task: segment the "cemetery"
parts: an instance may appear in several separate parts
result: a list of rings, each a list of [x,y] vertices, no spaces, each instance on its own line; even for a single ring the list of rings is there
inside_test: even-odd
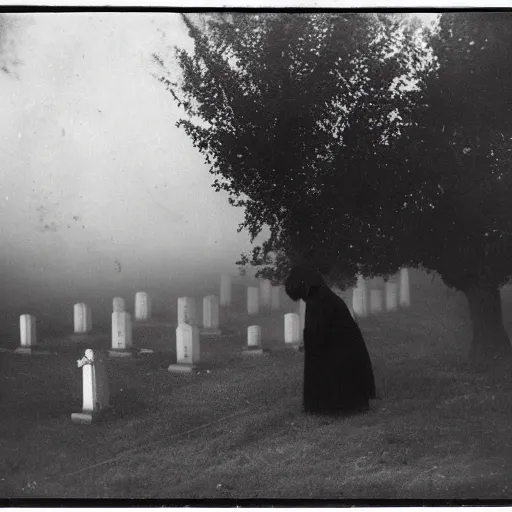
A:
[[[424,281],[414,283],[407,268],[388,281],[359,279],[354,289],[339,292],[362,328],[374,365],[379,397],[367,413],[346,418],[315,417],[301,414],[302,360],[301,345],[304,305],[291,302],[282,289],[264,281],[239,286],[236,295],[229,275],[219,278],[219,288],[201,297],[181,297],[166,319],[152,317],[150,292],[135,292],[133,319],[122,297],[112,299],[111,326],[94,325],[95,304],[78,303],[69,307],[73,333],[57,340],[38,335],[36,315],[20,315],[18,339],[0,347],[2,387],[0,453],[2,497],[219,498],[432,498],[503,497],[509,493],[511,463],[507,424],[510,413],[512,382],[497,371],[492,375],[471,373],[463,363],[467,346],[456,341],[465,339],[470,322],[458,294]],[[512,304],[512,297],[504,290],[504,304]]]

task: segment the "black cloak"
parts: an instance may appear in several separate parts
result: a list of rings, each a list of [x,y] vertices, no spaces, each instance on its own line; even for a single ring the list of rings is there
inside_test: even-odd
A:
[[[376,394],[372,364],[361,332],[344,301],[327,286],[319,272],[312,267],[301,265],[293,268],[285,283],[285,292],[294,301],[302,299],[306,304],[304,335],[304,374],[303,405],[305,412],[350,412],[367,409],[371,398],[375,398]]]

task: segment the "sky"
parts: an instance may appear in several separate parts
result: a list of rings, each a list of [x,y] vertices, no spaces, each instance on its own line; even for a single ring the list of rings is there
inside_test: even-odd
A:
[[[226,193],[217,193],[211,186],[213,180],[203,159],[182,130],[174,126],[181,113],[169,93],[152,75],[151,54],[162,50],[164,43],[192,48],[179,14],[145,13],[40,13],[18,15],[17,27],[14,33],[18,78],[0,72],[0,112],[0,145],[2,152],[0,203],[1,282],[3,290],[25,301],[27,290],[45,290],[48,295],[61,291],[95,289],[102,293],[113,293],[121,286],[136,289],[145,283],[177,279],[194,279],[203,274],[237,273],[235,263],[241,253],[250,250],[249,235],[236,232],[244,211],[229,206]]]
[[[191,45],[178,14],[67,13],[23,15],[17,29],[18,79],[0,74],[2,124],[0,128],[2,155],[0,202],[0,235],[4,272],[20,274],[39,283],[104,284],[123,276],[124,280],[154,278],[156,274],[193,276],[203,269],[236,270],[234,263],[242,251],[250,248],[248,234],[237,234],[237,226],[243,219],[243,211],[229,206],[226,194],[217,193],[210,187],[213,180],[202,158],[182,130],[174,126],[180,114],[169,93],[151,74],[150,55],[161,46],[161,28],[170,44]]]

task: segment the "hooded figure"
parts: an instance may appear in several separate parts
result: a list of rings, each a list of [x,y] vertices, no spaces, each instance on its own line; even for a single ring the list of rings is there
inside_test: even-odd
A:
[[[329,289],[318,270],[305,265],[300,265],[293,268],[285,282],[285,291],[293,301],[304,300],[306,304],[304,336],[304,350],[305,354],[304,371],[303,406],[305,412],[355,412],[369,408],[369,399],[377,397],[371,361],[360,330],[344,301]]]

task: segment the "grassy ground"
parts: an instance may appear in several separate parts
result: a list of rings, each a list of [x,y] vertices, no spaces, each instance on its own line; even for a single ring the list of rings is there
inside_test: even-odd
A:
[[[81,409],[81,372],[75,362],[82,352],[78,347],[52,356],[24,356],[1,352],[0,446],[0,497],[307,498],[511,498],[512,452],[510,430],[512,415],[512,379],[504,368],[490,375],[470,373],[465,366],[469,331],[467,318],[456,296],[442,297],[426,294],[408,310],[380,315],[360,321],[372,357],[380,396],[368,413],[347,418],[312,417],[301,414],[302,354],[292,350],[278,350],[283,329],[281,315],[259,317],[269,346],[276,348],[269,356],[244,356],[240,352],[245,343],[245,329],[249,322],[243,315],[233,315],[230,322],[236,333],[228,337],[205,339],[201,342],[203,371],[196,375],[178,375],[167,372],[167,366],[175,360],[173,328],[136,328],[134,344],[155,349],[157,353],[132,360],[109,360],[109,380],[113,409],[107,422],[88,426],[72,425],[70,413]]]

